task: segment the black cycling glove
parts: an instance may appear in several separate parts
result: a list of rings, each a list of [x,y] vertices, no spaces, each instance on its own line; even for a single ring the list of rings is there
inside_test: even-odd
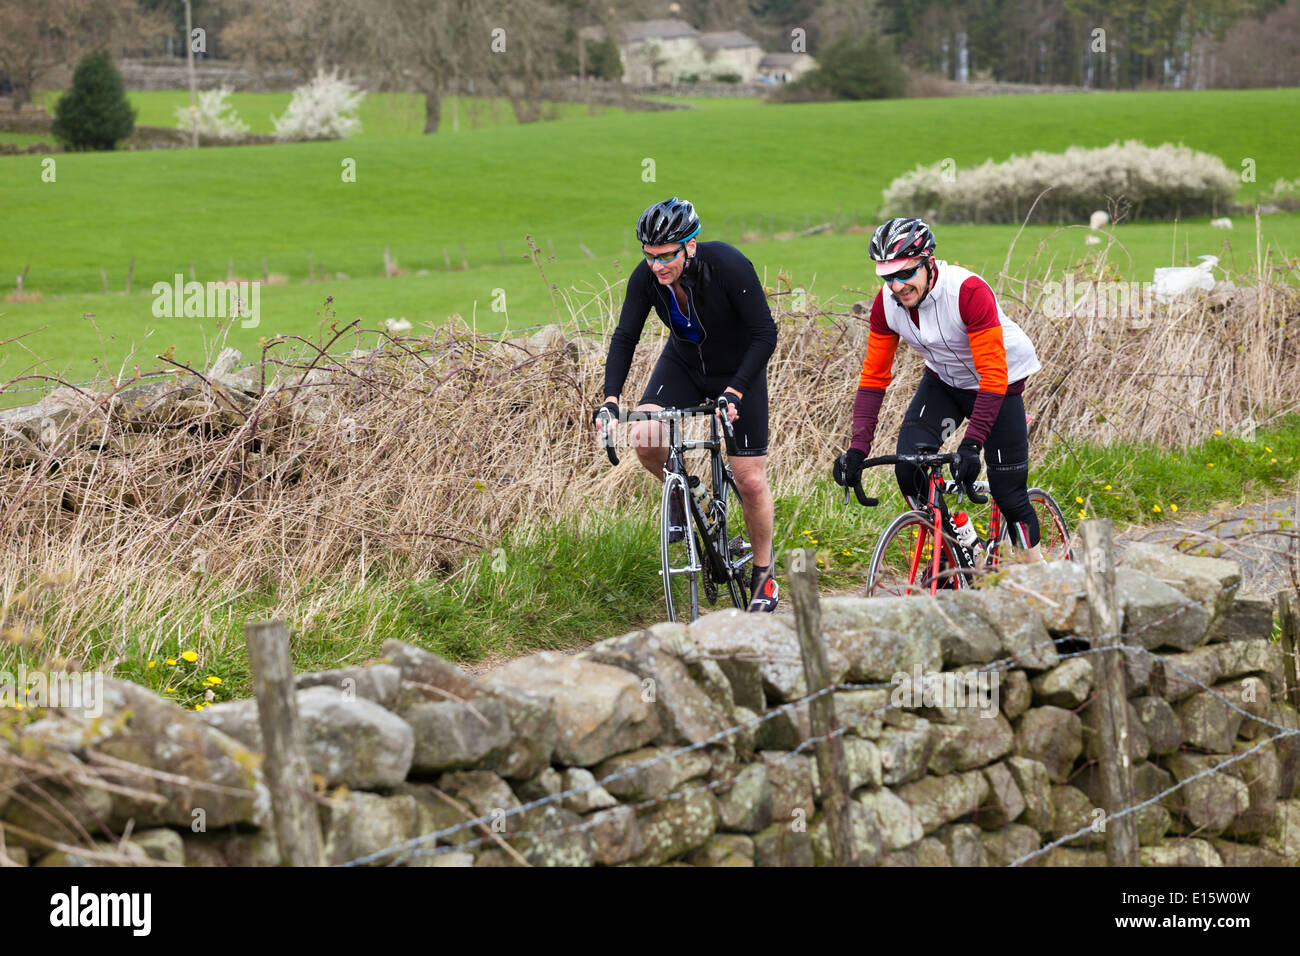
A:
[[[594,411],[592,417],[593,424],[599,425],[599,418],[601,410],[608,410],[616,422],[620,416],[620,410],[617,402],[606,402]]]
[[[847,487],[857,484],[860,478],[863,464],[867,457],[866,453],[856,448],[851,448],[835,460],[833,468],[833,478],[836,483],[842,486]]]
[[[980,460],[981,444],[972,439],[966,438],[960,444],[956,452],[958,459],[951,467],[953,479],[963,484],[974,482],[979,476],[981,465]]]
[[[742,399],[734,393],[730,392],[723,392],[720,399],[725,401],[735,408],[738,421],[742,413]]]

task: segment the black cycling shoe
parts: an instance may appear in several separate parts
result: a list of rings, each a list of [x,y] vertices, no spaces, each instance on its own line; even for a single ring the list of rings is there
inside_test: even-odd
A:
[[[752,590],[752,597],[748,608],[748,612],[763,612],[770,613],[775,611],[779,602],[779,589],[777,583],[771,573],[767,571],[759,583],[757,588]]]
[[[669,533],[668,539],[670,543],[682,542],[685,538],[685,532],[686,516],[679,496],[674,495],[670,500]]]

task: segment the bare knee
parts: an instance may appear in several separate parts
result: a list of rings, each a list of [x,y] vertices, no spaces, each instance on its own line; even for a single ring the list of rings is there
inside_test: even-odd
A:
[[[737,488],[743,500],[752,500],[761,496],[767,489],[767,481],[765,471],[761,469],[752,469],[754,470],[735,471],[734,475]]]

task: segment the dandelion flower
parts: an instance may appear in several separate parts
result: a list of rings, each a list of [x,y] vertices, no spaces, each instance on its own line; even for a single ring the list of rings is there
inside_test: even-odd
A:
[[[1085,510],[1078,510],[1078,519],[1083,520],[1087,518]]]
[[[154,669],[156,666],[156,662],[152,660],[147,662],[147,669]]]
[[[1175,504],[1171,504],[1171,510],[1173,513],[1177,513],[1178,509],[1177,505]]]
[[[213,686],[219,685],[222,683],[222,679],[219,676],[211,675],[206,679],[208,683]]]
[[[176,666],[177,664],[176,660],[170,657],[165,660],[165,664],[168,666]]]
[[[1223,432],[1219,429],[1217,429],[1213,432],[1215,436],[1222,436]]]
[[[184,652],[181,656],[186,662],[193,663],[197,661],[199,656],[193,650]]]
[[[1277,459],[1275,458],[1271,458],[1270,461],[1271,464],[1277,464]]]
[[[1079,504],[1083,504],[1085,500],[1081,497],[1077,496],[1076,495],[1075,502]]]
[[[1212,468],[1216,466],[1214,462],[1210,462],[1206,464],[1208,468]]]
[[[810,536],[809,541],[811,544],[815,544],[819,543],[819,539],[811,538]]]
[[[1103,490],[1108,491],[1109,491],[1113,488],[1110,484],[1106,484]]]
[[[844,556],[851,556],[852,552],[849,550],[844,550],[840,553]]]
[[[1269,454],[1272,454],[1272,449],[1267,446],[1264,446],[1264,451]]]
[[[1153,512],[1158,513],[1162,513],[1162,508],[1157,504],[1153,506]]]
[[[175,689],[171,687],[166,687],[164,693],[174,693]]]

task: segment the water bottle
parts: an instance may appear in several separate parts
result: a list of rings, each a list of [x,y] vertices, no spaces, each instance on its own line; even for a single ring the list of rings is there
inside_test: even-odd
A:
[[[690,484],[692,493],[695,498],[701,514],[705,517],[706,525],[710,534],[714,529],[716,522],[712,512],[710,496],[707,490],[697,476],[690,476]]]
[[[963,511],[958,511],[953,518],[953,522],[958,540],[972,555],[977,565],[981,562],[983,555],[983,549],[978,536],[968,515]]]

